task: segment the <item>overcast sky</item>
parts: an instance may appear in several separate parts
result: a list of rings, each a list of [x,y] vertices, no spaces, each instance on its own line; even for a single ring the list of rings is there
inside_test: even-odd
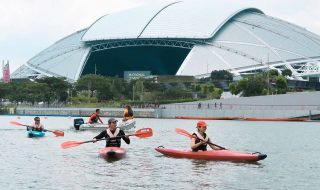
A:
[[[160,2],[168,1],[170,0],[0,0],[0,61],[5,60],[9,60],[11,73],[21,65],[27,62],[30,58],[60,39],[74,32],[90,26],[97,19],[106,14],[134,7]],[[320,35],[320,0],[270,0],[266,1],[258,0],[218,0],[222,3],[233,1],[254,7],[261,9],[265,14],[285,20],[306,28],[310,31]],[[224,11],[222,10],[213,10],[216,11]],[[1,77],[3,72],[0,72]]]

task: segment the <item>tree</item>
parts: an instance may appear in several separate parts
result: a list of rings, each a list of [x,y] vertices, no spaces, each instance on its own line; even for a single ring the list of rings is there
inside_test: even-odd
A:
[[[238,92],[242,92],[242,96],[248,97],[249,96],[256,96],[261,95],[265,93],[268,86],[264,76],[262,75],[256,75],[258,76],[254,76],[242,79],[239,82],[236,86],[235,91],[236,89],[235,93]]]
[[[240,93],[241,91],[237,88],[237,84],[236,83],[232,83],[230,84],[229,85],[229,89],[231,93],[231,94],[236,95]]]
[[[282,75],[285,76],[292,76],[292,71],[289,69],[285,69],[282,71]]]
[[[218,71],[216,70],[211,72],[211,76],[210,77],[212,81],[221,80],[232,81],[233,79],[233,75],[228,71],[224,70],[220,70]]]
[[[279,74],[278,70],[274,69],[272,69],[267,72],[269,72],[269,76],[270,78],[274,78],[279,75]]]
[[[61,100],[65,101],[67,98],[66,99],[66,94],[68,90],[71,86],[70,83],[67,82],[65,78],[49,77],[43,77],[45,78],[37,79],[36,82],[40,83],[45,84],[49,87],[48,88],[44,90],[43,88],[43,92],[45,97],[45,99],[48,104],[49,105],[52,100]]]
[[[94,93],[96,90],[98,95],[100,93],[99,97],[100,95],[102,98],[101,94],[102,92],[109,93],[111,92],[110,87],[110,81],[108,81],[106,77],[99,75],[91,74],[90,74],[82,76],[80,79],[79,78],[75,85],[76,89],[81,91],[82,90],[86,90],[90,92],[89,95],[89,97],[93,97],[94,95]],[[106,94],[107,98],[108,97],[112,96],[110,94]]]
[[[287,79],[283,76],[278,76],[276,79],[276,85],[277,93],[281,94],[285,94],[287,91]]]

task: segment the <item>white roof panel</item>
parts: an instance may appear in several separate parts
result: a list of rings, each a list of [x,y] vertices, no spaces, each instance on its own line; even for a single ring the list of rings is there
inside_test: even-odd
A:
[[[145,6],[123,11],[108,15],[102,17],[95,22],[91,26],[82,38],[82,41],[111,40],[114,39],[152,38],[190,38],[205,39],[213,37],[214,33],[225,23],[231,18],[238,13],[245,10],[263,13],[259,10],[254,8],[246,8],[244,9],[242,5],[236,3],[224,4],[209,0],[184,1],[169,3],[163,3],[150,6]],[[225,10],[223,11],[215,11],[217,10]]]
[[[87,41],[104,40],[115,39],[136,38],[140,35],[143,30],[150,21],[157,13],[170,4],[166,3],[161,3],[153,6],[145,6],[131,9],[103,16],[94,23],[91,26],[86,33],[82,36],[82,41]]]

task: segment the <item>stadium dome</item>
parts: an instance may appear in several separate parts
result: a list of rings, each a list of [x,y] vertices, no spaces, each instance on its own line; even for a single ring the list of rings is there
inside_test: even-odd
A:
[[[178,75],[207,76],[214,70],[227,70],[237,75],[256,72],[267,69],[276,69],[280,71],[284,69],[291,69],[293,77],[299,79],[320,74],[320,37],[310,31],[291,23],[267,15],[257,8],[240,6],[233,2],[223,4],[208,0],[180,1],[169,3],[163,3],[131,9],[103,16],[87,28],[76,32],[58,41],[32,58],[13,73],[11,78],[36,78],[46,76],[66,77],[69,81],[75,81],[83,75],[93,73],[108,76],[116,76],[123,77],[125,72],[132,71],[147,71],[154,75]]]

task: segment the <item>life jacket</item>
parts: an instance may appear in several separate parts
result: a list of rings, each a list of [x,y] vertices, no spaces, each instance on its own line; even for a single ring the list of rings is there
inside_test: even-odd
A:
[[[32,127],[32,130],[37,131],[42,131],[43,129],[43,125],[41,124],[37,125],[35,123]]]
[[[195,141],[195,144],[199,143],[201,141],[206,141],[206,143],[209,139],[209,137],[205,134],[207,133],[204,133],[204,137],[197,132],[192,134],[197,137]],[[192,150],[194,151],[199,151],[197,150],[207,151],[207,143],[203,144],[199,146],[195,149]]]
[[[107,132],[107,136],[109,136],[106,138],[114,138],[115,139],[111,139],[107,140],[106,145],[106,147],[120,147],[121,145],[121,138],[115,138],[113,137],[117,137],[119,134],[120,130],[121,129],[117,128],[116,129],[113,134],[109,128],[105,131]]]

